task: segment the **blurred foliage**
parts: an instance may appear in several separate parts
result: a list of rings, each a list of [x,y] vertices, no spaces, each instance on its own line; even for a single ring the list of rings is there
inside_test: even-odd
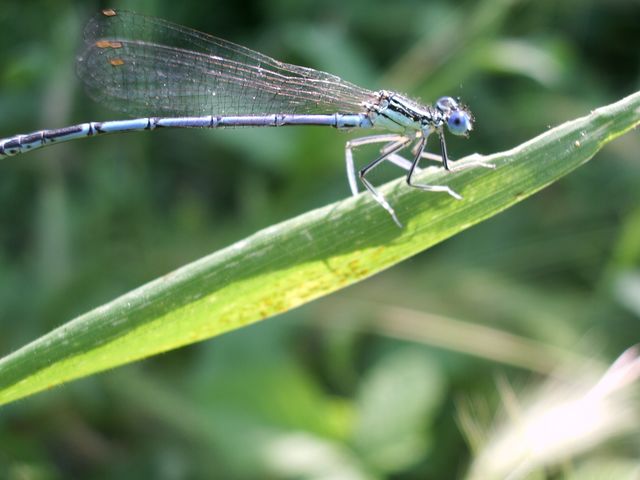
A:
[[[494,377],[498,371],[517,386],[534,382],[552,352],[611,360],[640,336],[640,139],[634,131],[606,148],[595,161],[518,206],[373,279],[283,316],[216,339],[69,385],[1,409],[0,421],[0,478],[71,478],[450,478],[464,476],[472,456],[456,420],[460,398],[471,401],[489,420],[500,404]],[[367,87],[397,89],[428,102],[443,94],[460,95],[473,108],[478,124],[470,140],[449,142],[454,158],[474,151],[489,153],[510,148],[548,128],[640,89],[640,3],[636,0],[589,1],[369,1],[170,2],[166,0],[121,1],[106,5],[93,2],[4,0],[0,12],[0,132],[5,135],[119,116],[87,100],[73,72],[83,22],[98,9],[111,5],[159,16],[256,48],[277,58],[329,71]],[[348,195],[342,156],[345,139],[355,136],[324,128],[266,130],[170,131],[110,137],[61,145],[2,163],[0,173],[0,351],[3,356],[67,320],[179,266],[276,222]],[[636,441],[592,452],[574,471],[628,471],[626,458],[639,456]],[[541,357],[510,364],[505,332],[526,341]],[[451,331],[449,340],[429,335],[430,317],[469,324]],[[402,323],[403,316],[387,314],[391,305],[425,313],[424,322]],[[505,355],[482,356],[491,346]],[[478,325],[495,335],[477,336]],[[470,348],[474,340],[485,342],[484,349]]]

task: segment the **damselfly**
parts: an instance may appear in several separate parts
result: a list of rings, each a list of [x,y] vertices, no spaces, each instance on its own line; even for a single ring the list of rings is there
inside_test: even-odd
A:
[[[239,45],[159,19],[125,11],[105,9],[88,23],[84,31],[85,51],[78,57],[77,70],[90,96],[112,108],[140,118],[125,120],[85,123],[57,129],[37,131],[0,140],[0,159],[52,144],[102,134],[167,128],[275,127],[289,125],[319,125],[345,129],[381,129],[389,132],[348,141],[345,150],[348,182],[353,196],[358,194],[358,179],[397,224],[401,225],[393,208],[366,177],[369,172],[384,161],[389,161],[407,171],[406,181],[409,186],[427,191],[445,192],[456,198],[462,198],[448,186],[416,184],[412,179],[421,158],[436,159],[449,171],[478,166],[489,167],[493,165],[477,161],[453,166],[448,158],[444,134],[445,126],[454,135],[467,136],[472,129],[474,119],[468,108],[457,99],[442,96],[433,106],[425,106],[402,95],[387,90],[371,91],[345,81],[334,75],[308,68],[284,63]],[[376,143],[383,144],[378,157],[356,173],[352,151],[357,147]],[[428,137],[433,133],[438,134],[441,156],[436,156],[425,152]],[[409,161],[399,154],[406,148],[412,153]]]

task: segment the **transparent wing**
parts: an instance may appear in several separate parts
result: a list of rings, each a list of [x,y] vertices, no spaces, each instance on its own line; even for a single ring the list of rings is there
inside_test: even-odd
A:
[[[364,103],[375,100],[375,93],[345,81],[334,75],[281,62],[242,46],[160,19],[125,11],[105,10],[87,23],[84,34],[86,49],[78,59],[78,74],[84,82],[90,96],[110,107],[133,115],[174,115],[179,116],[212,115],[248,115],[252,114],[362,112]]]

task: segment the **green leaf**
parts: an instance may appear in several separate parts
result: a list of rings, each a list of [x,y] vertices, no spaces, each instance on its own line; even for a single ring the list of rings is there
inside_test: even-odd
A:
[[[587,116],[561,125],[511,150],[482,158],[497,165],[495,170],[477,169],[450,174],[437,169],[427,169],[420,174],[420,181],[435,184],[447,184],[464,196],[464,201],[457,201],[444,194],[427,193],[406,187],[402,178],[389,183],[382,190],[396,210],[406,228],[398,229],[388,215],[369,195],[361,195],[313,211],[261,231],[248,238],[181,268],[79,317],[0,360],[0,404],[7,403],[58,384],[227,332],[291,309],[377,273],[507,208],[555,181],[592,158],[604,145],[640,124],[640,93],[636,93],[614,104],[596,110]]]
[[[367,374],[363,381],[358,397],[358,416],[354,430],[354,446],[366,460],[380,472],[389,473],[401,471],[420,461],[429,447],[429,438],[425,434],[436,410],[443,400],[445,395],[444,382],[441,373],[429,362],[429,358],[419,348],[403,348],[391,352],[382,357]]]

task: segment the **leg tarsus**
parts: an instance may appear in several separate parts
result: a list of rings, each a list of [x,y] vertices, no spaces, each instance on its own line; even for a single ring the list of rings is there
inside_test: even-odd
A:
[[[411,187],[430,192],[444,192],[456,199],[461,200],[462,196],[447,186],[439,185],[430,185],[413,183],[413,175],[417,168],[420,160],[423,156],[426,145],[426,138],[425,138],[419,142],[414,158],[406,178],[406,183]],[[446,147],[443,151],[443,159],[446,159]]]
[[[399,228],[403,228],[402,224],[399,220],[393,208],[386,200],[373,186],[361,173],[360,178],[366,189],[370,192],[373,197],[391,216],[393,220]]]
[[[456,165],[455,162],[449,169],[450,172],[456,172],[476,168],[482,168],[495,169],[497,165],[487,162],[479,161],[473,160],[475,161],[469,161],[462,163]]]
[[[419,184],[411,183],[407,182],[409,186],[425,191],[430,192],[439,192],[446,193],[457,200],[461,200],[464,198],[455,191],[449,187],[444,185],[433,185]]]

